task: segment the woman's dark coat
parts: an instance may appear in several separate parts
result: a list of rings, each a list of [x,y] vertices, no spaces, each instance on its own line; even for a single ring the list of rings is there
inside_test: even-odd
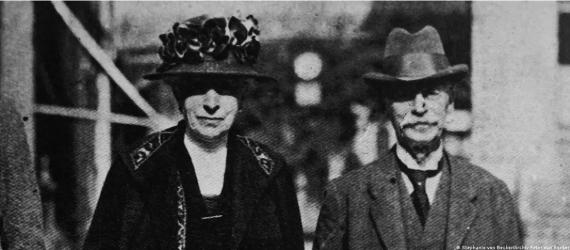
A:
[[[184,249],[184,237],[189,215],[186,209],[178,209],[186,206],[184,191],[180,182],[180,175],[172,152],[184,146],[181,142],[185,125],[181,122],[178,126],[152,135],[136,146],[120,154],[120,159],[113,164],[108,175],[84,246],[86,250],[133,249]],[[282,158],[265,147],[247,138],[230,134],[228,141],[228,164],[232,164],[232,173],[231,177],[233,193],[231,200],[232,208],[230,249],[303,249],[303,235],[298,204],[290,171]],[[185,248],[192,249],[192,241]]]

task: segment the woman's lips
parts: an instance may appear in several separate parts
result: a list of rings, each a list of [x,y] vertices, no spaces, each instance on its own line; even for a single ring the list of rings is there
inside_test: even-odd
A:
[[[220,121],[224,120],[224,118],[216,117],[211,117],[201,116],[197,116],[197,118],[201,120],[212,121]]]
[[[212,127],[216,127],[220,125],[224,120],[224,118],[216,117],[198,116],[196,117],[198,120],[202,125],[203,126]]]

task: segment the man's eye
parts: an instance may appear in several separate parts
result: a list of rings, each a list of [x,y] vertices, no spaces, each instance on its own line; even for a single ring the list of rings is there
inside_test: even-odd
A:
[[[426,97],[435,97],[440,96],[438,95],[442,92],[440,90],[434,89],[430,89],[422,91],[422,94]]]
[[[393,92],[389,93],[389,98],[396,101],[401,101],[406,100],[411,98],[409,94],[404,91],[391,91]]]

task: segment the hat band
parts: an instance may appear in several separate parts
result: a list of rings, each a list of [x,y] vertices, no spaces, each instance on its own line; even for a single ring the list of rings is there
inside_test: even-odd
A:
[[[441,54],[415,53],[398,56],[391,56],[384,58],[383,65],[383,71],[387,74],[397,77],[406,77],[417,78],[426,77],[437,73],[442,70],[449,68],[450,66],[449,62],[446,56]]]

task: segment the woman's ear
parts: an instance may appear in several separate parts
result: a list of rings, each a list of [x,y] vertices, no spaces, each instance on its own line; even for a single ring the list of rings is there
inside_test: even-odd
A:
[[[244,107],[244,102],[247,96],[247,93],[251,93],[250,92],[253,88],[253,84],[254,84],[252,79],[242,79],[242,82],[239,83],[241,86],[237,99],[238,99],[238,110],[241,112]]]
[[[181,115],[185,116],[186,111],[185,106],[183,102],[184,101],[177,101],[178,107],[178,109]]]

